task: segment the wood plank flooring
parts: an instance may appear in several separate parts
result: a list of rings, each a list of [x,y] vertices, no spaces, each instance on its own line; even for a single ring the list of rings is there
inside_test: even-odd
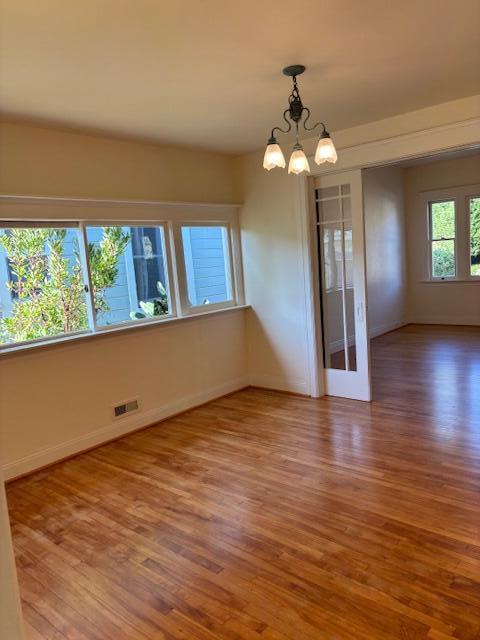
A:
[[[374,402],[370,404],[331,398],[317,400],[254,389],[241,391],[7,486],[24,613],[32,640],[189,640],[430,639],[480,640],[480,330],[472,328],[410,326],[373,340]]]

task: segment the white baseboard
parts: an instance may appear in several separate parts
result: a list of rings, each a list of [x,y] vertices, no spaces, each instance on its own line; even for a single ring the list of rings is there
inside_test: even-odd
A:
[[[369,327],[369,337],[374,338],[389,332],[397,329],[408,324],[406,321],[394,321],[396,322],[381,324],[373,327]]]
[[[329,342],[330,353],[336,353],[336,352],[344,349],[344,340],[342,337],[341,339],[333,340]],[[348,337],[348,346],[353,346],[355,342],[354,336],[352,335]]]
[[[253,386],[266,388],[274,390],[283,391],[305,395],[310,395],[309,385],[307,380],[296,378],[290,378],[279,376],[264,375],[260,374],[261,375],[253,375],[249,376],[249,384]]]
[[[470,316],[454,316],[450,317],[446,316],[441,317],[435,316],[430,317],[426,316],[415,317],[410,320],[410,323],[415,324],[447,325],[480,326],[480,318],[478,314]]]
[[[386,323],[378,325],[373,327],[369,327],[369,337],[374,338],[399,328],[406,325],[408,323],[405,321],[397,321],[392,323]],[[343,339],[338,339],[340,340],[335,340],[330,343],[330,348],[332,353],[343,349],[344,345]],[[353,346],[355,342],[353,334],[352,336],[349,336],[348,341],[349,346]]]
[[[120,418],[102,428],[93,431],[86,434],[43,449],[24,457],[7,463],[2,466],[5,480],[11,479],[36,470],[53,463],[91,448],[97,446],[141,428],[154,424],[169,417],[248,386],[248,380],[244,378],[239,378],[207,390],[176,400],[157,408]]]

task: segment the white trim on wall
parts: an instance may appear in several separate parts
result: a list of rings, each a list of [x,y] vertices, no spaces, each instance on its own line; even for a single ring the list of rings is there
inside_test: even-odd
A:
[[[252,374],[248,378],[249,386],[270,389],[276,391],[285,391],[290,393],[294,393],[307,396],[311,395],[310,390],[309,381],[303,379],[277,375]]]
[[[211,214],[213,222],[220,218],[230,219],[238,210],[240,205],[232,204],[148,201],[124,200],[111,200],[34,196],[22,196],[13,194],[0,195],[0,218],[28,218],[34,216],[39,220],[50,220],[57,218],[62,219],[82,219],[109,220],[113,214],[118,221],[124,219],[130,221],[132,217],[132,208],[135,212],[134,220],[143,221],[164,221],[181,216],[191,219],[208,220]]]
[[[465,315],[460,316],[456,315],[448,316],[440,316],[435,314],[434,316],[416,316],[411,318],[410,323],[415,324],[437,325],[468,326],[474,326],[478,327],[480,323],[478,314],[469,316]]]
[[[372,327],[369,327],[369,337],[372,339],[380,336],[400,328],[407,325],[409,323],[405,320],[401,321],[390,323],[386,323]]]
[[[308,393],[315,397],[322,394],[323,368],[321,338],[321,321],[318,300],[318,277],[315,271],[315,259],[311,248],[314,231],[311,211],[312,203],[309,182],[312,177],[329,173],[338,173],[348,170],[393,164],[404,161],[443,153],[447,151],[480,148],[480,117],[458,122],[339,149],[338,153],[339,159],[335,165],[327,163],[316,166],[313,156],[309,157],[311,174],[298,178],[296,186],[295,212],[298,217],[302,249],[305,283],[305,300],[307,315],[306,330],[308,349]]]
[[[137,412],[133,415],[122,418],[118,418],[101,428],[83,435],[40,450],[21,458],[8,463],[3,466],[4,478],[8,480],[31,472],[92,448],[140,429],[152,426],[161,421],[205,403],[247,387],[249,383],[246,378],[239,378],[225,383],[179,399],[147,411]]]
[[[372,339],[388,333],[408,324],[406,321],[396,321],[398,322],[385,323],[371,327],[369,325],[368,335],[370,339]],[[330,341],[329,346],[330,352],[341,350],[343,350],[344,344],[344,338],[336,340]],[[355,338],[354,334],[348,335],[348,345],[352,347],[355,343]]]
[[[480,117],[467,120],[373,141],[348,147],[338,149],[338,160],[336,164],[326,163],[319,166],[315,164],[313,155],[308,158],[312,168],[311,175],[319,175],[327,173],[335,173],[346,170],[386,165],[419,158],[442,154],[448,151],[475,149],[480,148]]]
[[[188,304],[184,271],[184,255],[181,234],[182,225],[222,226],[228,230],[228,263],[225,267],[229,277],[228,287],[233,299],[209,305],[209,311],[238,308],[244,306],[242,251],[238,215],[238,205],[148,201],[98,200],[73,198],[0,195],[0,224],[19,227],[23,223],[33,226],[55,225],[76,228],[81,249],[80,255],[87,291],[88,330],[77,332],[82,337],[92,337],[112,327],[99,324],[94,310],[93,289],[88,257],[86,229],[90,226],[107,226],[112,225],[128,227],[154,226],[163,228],[163,243],[166,285],[169,296],[169,312],[166,316],[139,319],[113,323],[114,328],[128,330],[131,326],[162,324],[171,320],[206,313],[203,305],[192,307]],[[20,348],[36,348],[46,342],[50,344],[64,339],[77,337],[77,333],[31,340],[20,343],[0,345],[1,354],[15,352]],[[130,273],[130,282],[136,284]]]

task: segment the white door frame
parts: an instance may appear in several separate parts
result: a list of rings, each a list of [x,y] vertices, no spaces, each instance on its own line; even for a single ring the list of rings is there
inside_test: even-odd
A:
[[[324,174],[320,177],[309,178],[314,189],[336,186],[340,195],[340,185],[346,184],[350,186],[348,198],[350,202],[350,222],[352,234],[352,297],[350,311],[353,315],[354,327],[348,326],[347,313],[347,283],[345,262],[342,267],[342,282],[343,336],[342,343],[345,355],[345,367],[334,368],[331,364],[324,369],[325,392],[331,395],[365,401],[371,401],[370,350],[368,328],[365,241],[362,169]],[[316,252],[314,257],[315,271],[318,280],[322,280],[323,262],[321,266],[323,251],[321,238],[322,220],[318,213],[312,223],[316,230]],[[328,295],[323,299],[323,288],[326,283],[321,282],[316,289],[318,315],[322,320],[329,311]],[[356,364],[353,370],[348,366],[348,356],[349,340],[352,336],[349,332],[352,327]],[[320,357],[323,346],[323,362],[328,364],[325,336],[319,336],[318,350]],[[344,227],[343,204],[339,205],[339,213],[342,221],[341,228],[343,233]],[[345,260],[345,246],[341,254]],[[330,350],[333,344],[329,344]]]
[[[323,364],[319,355],[321,351],[321,321],[318,302],[318,275],[316,275],[312,210],[313,196],[311,189],[311,177],[344,171],[393,164],[403,161],[445,153],[446,151],[465,150],[480,147],[480,117],[451,124],[339,149],[339,161],[334,165],[330,164],[316,165],[312,156],[308,158],[312,170],[309,175],[300,177],[296,180],[295,211],[299,227],[298,231],[302,247],[302,264],[305,288],[306,333],[307,339],[309,392],[312,397],[324,396],[323,371]]]

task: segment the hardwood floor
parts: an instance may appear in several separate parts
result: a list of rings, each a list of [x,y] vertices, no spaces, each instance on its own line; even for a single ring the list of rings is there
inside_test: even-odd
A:
[[[410,326],[373,341],[374,403],[368,404],[332,398],[316,400],[255,389],[241,391],[7,486],[25,617],[33,640],[242,639],[248,640],[365,639],[480,639],[480,330],[471,328]]]

